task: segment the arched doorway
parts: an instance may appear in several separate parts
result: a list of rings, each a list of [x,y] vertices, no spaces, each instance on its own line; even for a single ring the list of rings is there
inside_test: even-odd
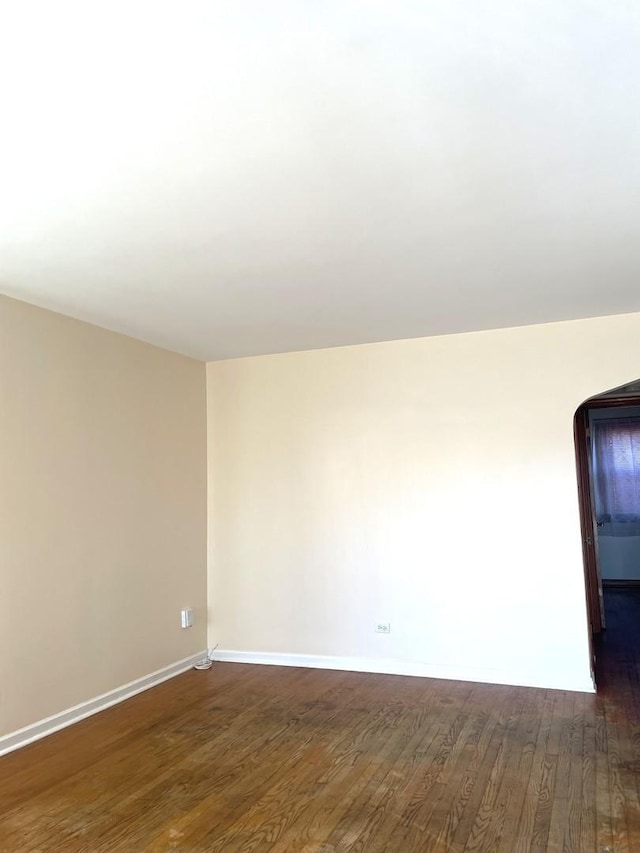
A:
[[[640,607],[640,461],[640,379],[587,399],[579,406],[574,417],[574,429],[587,611],[590,630],[592,673],[597,684],[601,683],[604,675],[602,661],[608,615],[614,605],[618,608]],[[605,476],[615,476],[614,466],[606,466],[597,460],[608,446],[611,454],[618,434],[623,438],[637,436],[636,451],[627,451],[625,473],[626,485],[637,486],[633,507],[623,506],[618,508],[634,512],[612,513],[612,508],[603,504]],[[618,614],[615,619],[617,631],[633,629],[624,626]],[[634,629],[628,640],[640,645],[640,637]],[[611,531],[615,528],[622,541],[614,541]],[[621,590],[634,591],[625,597]],[[617,597],[609,590],[619,590]]]

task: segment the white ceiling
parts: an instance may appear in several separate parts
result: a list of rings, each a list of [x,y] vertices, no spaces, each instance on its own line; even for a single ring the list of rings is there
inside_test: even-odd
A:
[[[212,359],[514,325],[640,310],[640,4],[635,0],[274,0],[182,0],[178,2],[29,2],[3,3],[0,13],[0,291],[202,359]]]

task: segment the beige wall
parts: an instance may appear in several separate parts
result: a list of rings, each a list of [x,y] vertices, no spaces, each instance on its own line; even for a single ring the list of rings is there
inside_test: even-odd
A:
[[[0,296],[0,649],[0,734],[7,733],[107,691],[199,651],[206,647],[206,446],[204,365],[131,339]],[[180,608],[189,605],[196,609],[196,626],[186,632],[179,627]]]
[[[575,408],[587,397],[640,376],[640,314],[222,362],[208,364],[210,521],[209,586],[209,642],[229,651],[321,656],[318,660],[396,671],[589,690],[590,681],[572,425]],[[376,620],[391,621],[390,636],[373,633]]]

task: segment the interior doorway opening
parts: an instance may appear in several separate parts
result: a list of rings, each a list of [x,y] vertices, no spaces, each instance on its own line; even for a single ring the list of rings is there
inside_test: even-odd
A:
[[[597,688],[601,689],[612,675],[607,669],[607,645],[615,643],[618,653],[621,647],[640,660],[640,632],[636,630],[629,613],[640,613],[640,379],[588,399],[577,409],[574,419],[574,429],[587,610],[591,652],[592,675]]]

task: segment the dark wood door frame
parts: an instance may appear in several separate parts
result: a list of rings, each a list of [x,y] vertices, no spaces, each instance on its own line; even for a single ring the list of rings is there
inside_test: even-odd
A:
[[[588,618],[592,635],[600,633],[602,629],[602,619],[599,588],[600,584],[597,569],[597,559],[595,550],[596,530],[590,468],[588,430],[588,406],[584,403],[576,412],[574,419],[574,430],[581,530]]]
[[[574,418],[574,441],[575,445],[579,506],[585,585],[591,675],[596,685],[594,637],[602,631],[600,595],[600,583],[595,550],[595,530],[588,441],[588,411],[585,403],[576,410]]]

